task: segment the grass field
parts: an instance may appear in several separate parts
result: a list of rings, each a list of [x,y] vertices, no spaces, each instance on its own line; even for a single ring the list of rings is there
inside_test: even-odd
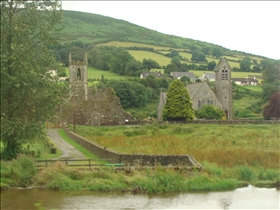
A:
[[[129,53],[137,60],[141,62],[142,62],[144,58],[149,59],[151,59],[157,62],[161,67],[170,64],[171,60],[171,58],[158,54],[151,52],[147,51],[143,51],[139,50],[140,51],[132,50],[128,50]]]
[[[206,161],[214,163],[220,166],[229,167],[237,165],[241,165],[260,166],[266,168],[279,168],[279,125],[192,125],[194,124],[180,125],[149,125],[137,127],[99,127],[77,126],[75,131],[89,140],[121,153],[138,154],[189,154],[195,157],[200,162]]]
[[[158,46],[146,44],[141,43],[127,42],[123,42],[114,41],[105,43],[95,45],[98,46],[107,46],[124,47],[141,47],[152,48],[156,51],[165,50],[163,51],[174,49],[170,47],[168,47]],[[181,50],[179,51],[185,50],[187,49],[181,48],[176,48],[176,50]]]

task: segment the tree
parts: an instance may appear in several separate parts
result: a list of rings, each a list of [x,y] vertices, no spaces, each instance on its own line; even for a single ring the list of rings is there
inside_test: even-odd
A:
[[[202,46],[202,50],[201,48],[202,52],[203,52],[207,55],[210,55],[211,51],[211,47],[209,46],[204,46],[203,48]]]
[[[250,71],[251,61],[250,57],[247,56],[243,58],[240,62],[240,70],[244,72],[248,72]]]
[[[207,62],[206,55],[204,52],[197,50],[196,50],[192,52],[192,55],[191,60],[194,62]]]
[[[196,111],[196,117],[200,119],[204,119],[202,118],[209,119],[214,119],[221,120],[224,115],[225,117],[225,112],[221,109],[220,109],[217,107],[211,104],[210,105],[206,105],[201,108],[201,109]]]
[[[191,81],[189,77],[184,75],[184,76],[180,78],[180,81],[183,82],[184,85],[188,84],[186,83],[190,83],[190,81]]]
[[[208,66],[208,70],[214,70],[216,66],[216,62],[215,61],[211,61],[209,62],[207,68]]]
[[[277,62],[272,62],[268,63],[265,67],[265,68],[263,72],[262,71],[263,82],[266,83],[272,83],[277,81],[280,80],[280,64]]]
[[[151,99],[152,95],[152,91],[148,88],[141,84],[136,82],[120,80],[109,80],[104,83],[100,83],[96,86],[99,88],[105,88],[112,87],[116,93],[116,96],[118,96],[120,100],[121,104],[123,108],[138,107],[142,107],[146,105]]]
[[[223,55],[222,51],[220,47],[216,47],[212,48],[212,55],[217,58],[219,58]]]
[[[192,107],[192,103],[187,89],[185,88],[183,83],[180,80],[176,79],[170,84],[170,86],[167,93],[166,103],[164,107],[163,113],[163,117],[168,119],[175,120],[183,120],[181,119],[188,120],[193,120],[195,115],[195,113]]]
[[[126,68],[129,63],[132,59],[134,59],[129,52],[128,52],[122,48],[118,48],[118,53],[111,59],[110,64],[110,71],[111,71],[120,75],[125,75],[126,71],[127,68]]]
[[[1,7],[1,140],[4,145],[2,156],[3,159],[10,160],[17,157],[17,154],[21,153],[23,144],[32,142],[39,137],[45,137],[46,133],[44,127],[44,122],[54,116],[55,110],[61,101],[65,86],[60,84],[47,73],[47,67],[51,65],[54,61],[53,57],[47,47],[57,43],[58,39],[54,34],[58,31],[57,24],[61,21],[62,17],[61,3],[57,1],[11,1],[1,1],[0,5]]]
[[[146,69],[147,67],[148,72],[153,68],[159,69],[161,68],[159,64],[155,61],[151,59],[145,59],[144,57],[143,61],[143,65]]]
[[[170,54],[171,58],[175,57],[176,56],[180,56],[179,52],[176,50],[171,50]]]
[[[262,73],[263,78],[262,87],[263,85],[262,96],[262,100],[263,104],[267,103],[269,101],[269,97],[274,93],[278,91],[280,91],[280,66],[278,62],[268,62],[265,67],[265,69]]]
[[[276,92],[270,97],[270,100],[268,104],[264,107],[263,114],[264,118],[267,119],[275,118],[279,119],[280,117],[280,91]]]

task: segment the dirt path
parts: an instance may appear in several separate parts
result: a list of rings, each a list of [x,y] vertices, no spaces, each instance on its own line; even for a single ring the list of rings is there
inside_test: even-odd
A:
[[[58,132],[58,129],[47,129],[48,134],[53,143],[55,144],[58,149],[62,151],[62,155],[59,157],[54,159],[85,159],[86,157],[79,151],[69,144],[62,138],[60,136]]]

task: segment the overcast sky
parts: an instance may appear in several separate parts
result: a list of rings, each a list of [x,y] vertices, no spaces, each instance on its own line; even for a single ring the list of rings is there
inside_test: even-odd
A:
[[[185,1],[62,1],[62,9],[69,10],[79,11],[97,14],[124,20],[151,29],[167,34],[203,41],[219,45],[232,50],[236,50],[263,56],[274,59],[280,59],[280,1]]]

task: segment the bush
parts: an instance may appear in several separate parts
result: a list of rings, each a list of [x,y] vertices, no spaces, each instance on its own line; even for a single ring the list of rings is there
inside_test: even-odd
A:
[[[10,186],[17,187],[26,187],[30,185],[32,181],[33,177],[37,171],[34,159],[25,155],[18,155],[17,159],[13,159],[12,161],[1,161],[1,182],[3,181],[2,178],[7,179],[14,180],[11,182],[7,180],[7,182],[14,183]]]
[[[225,112],[221,109],[215,106],[210,104],[211,105],[206,105],[201,108],[201,109],[196,111],[196,117],[201,119],[205,118],[206,119],[212,119],[221,120],[224,115],[225,117]]]

